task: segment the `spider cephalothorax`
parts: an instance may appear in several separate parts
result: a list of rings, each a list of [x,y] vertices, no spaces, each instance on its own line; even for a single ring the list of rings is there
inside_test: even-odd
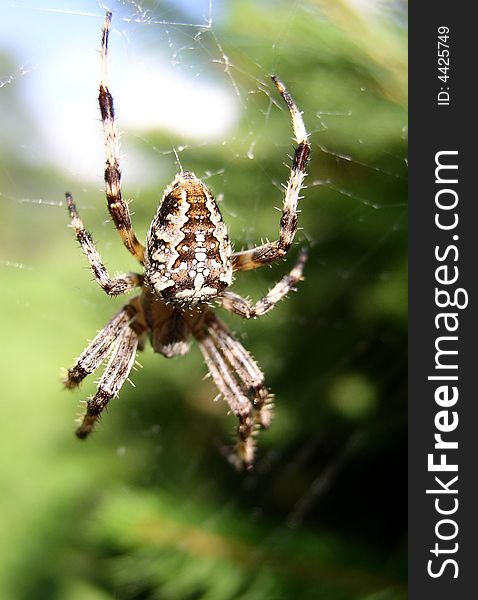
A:
[[[258,317],[272,309],[301,279],[306,256],[302,251],[295,267],[255,304],[228,290],[234,272],[258,268],[284,257],[293,241],[297,226],[297,205],[310,149],[308,138],[300,113],[284,85],[273,76],[273,82],[287,104],[297,145],[284,198],[279,239],[242,252],[232,252],[226,228],[213,196],[205,185],[191,172],[181,172],[167,188],[149,229],[146,246],[142,245],[133,231],[128,206],[121,195],[121,175],[118,158],[118,141],[115,124],[113,100],[106,83],[106,58],[111,15],[108,11],[105,18],[101,50],[101,75],[99,101],[105,137],[106,162],[105,169],[105,190],[110,214],[125,246],[144,267],[144,274],[130,273],[110,278],[89,233],[85,230],[70,193],[66,197],[71,223],[98,283],[108,295],[119,295],[140,287],[141,293],[129,301],[97,335],[68,371],[64,381],[67,388],[74,388],[87,376],[97,370],[104,360],[108,361],[94,397],[88,399],[86,412],[77,430],[77,437],[84,438],[88,436],[109,400],[118,395],[133,366],[137,350],[141,350],[148,336],[155,351],[169,358],[186,354],[193,338],[197,341],[212,377],[234,415],[239,419],[238,442],[231,460],[237,467],[251,467],[254,459],[254,435],[258,429],[268,427],[271,419],[272,397],[264,383],[264,376],[252,357],[212,311],[212,302],[244,318]]]

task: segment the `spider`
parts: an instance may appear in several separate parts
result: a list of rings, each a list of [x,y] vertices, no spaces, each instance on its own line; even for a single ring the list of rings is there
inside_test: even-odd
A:
[[[261,299],[254,304],[227,289],[232,282],[234,272],[250,270],[272,263],[284,257],[292,243],[297,229],[297,205],[310,149],[307,133],[300,112],[282,82],[273,75],[272,80],[288,107],[297,144],[284,197],[279,239],[245,251],[233,252],[226,228],[217,205],[210,191],[191,171],[180,172],[166,189],[149,229],[145,247],[133,232],[128,204],[122,197],[118,137],[115,123],[113,99],[106,83],[108,40],[112,14],[107,11],[102,31],[99,99],[106,155],[104,178],[109,213],[124,245],[144,268],[143,274],[128,273],[114,277],[109,275],[89,233],[85,229],[71,195],[66,193],[66,202],[72,227],[100,287],[111,296],[121,295],[139,287],[141,292],[122,307],[86,348],[66,374],[64,383],[67,388],[76,388],[83,379],[97,370],[104,360],[108,361],[95,395],[87,400],[87,409],[75,434],[82,440],[87,437],[110,400],[118,395],[133,366],[137,350],[143,350],[147,336],[155,352],[169,358],[187,354],[193,337],[198,344],[210,373],[221,395],[239,421],[237,443],[229,458],[236,467],[249,469],[253,466],[256,431],[269,426],[272,413],[272,396],[265,384],[263,374],[252,357],[212,310],[212,300],[221,307],[246,319],[263,316],[301,280],[307,253],[303,250],[294,268]]]

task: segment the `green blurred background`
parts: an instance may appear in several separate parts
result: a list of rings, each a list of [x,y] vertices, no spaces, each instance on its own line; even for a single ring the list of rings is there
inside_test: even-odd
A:
[[[169,361],[147,349],[138,357],[142,365],[110,407],[95,435],[84,444],[73,437],[74,419],[83,410],[79,403],[95,390],[92,380],[73,393],[62,390],[59,368],[68,366],[125,300],[107,298],[95,284],[70,230],[62,197],[70,189],[111,271],[136,268],[107,218],[101,179],[101,158],[90,180],[46,151],[56,139],[68,144],[72,156],[101,151],[101,131],[91,146],[77,144],[70,131],[38,100],[33,82],[43,82],[44,99],[63,93],[73,68],[65,50],[77,47],[92,68],[72,73],[94,107],[97,72],[102,8],[97,2],[49,1],[1,9],[4,35],[0,39],[0,250],[2,359],[2,434],[0,444],[0,598],[7,600],[107,600],[111,599],[220,600],[398,600],[406,597],[406,133],[406,4],[399,2],[347,2],[340,0],[181,2],[111,2],[114,17],[110,60],[127,60],[135,53],[165,62],[192,88],[184,110],[194,110],[196,82],[224,90],[236,117],[233,125],[214,139],[193,138],[154,126],[139,131],[125,126],[129,116],[120,112],[125,196],[133,199],[135,229],[143,240],[163,190],[178,169],[172,147],[177,149],[183,167],[206,179],[220,206],[237,249],[277,234],[282,191],[292,150],[289,117],[267,76],[275,72],[286,84],[303,111],[313,150],[300,215],[298,241],[285,264],[241,275],[234,289],[256,300],[292,266],[300,244],[311,248],[304,282],[269,315],[249,323],[225,313],[221,315],[259,362],[277,399],[272,429],[260,435],[256,470],[249,474],[235,472],[221,454],[236,425],[222,401],[213,402],[216,392],[195,346],[187,357]],[[138,111],[154,109],[159,100],[134,87]],[[45,46],[64,63],[59,70],[41,56]],[[111,76],[110,87],[120,105],[121,72]],[[7,29],[18,38],[18,49],[4,43]],[[211,28],[195,26],[211,17]]]

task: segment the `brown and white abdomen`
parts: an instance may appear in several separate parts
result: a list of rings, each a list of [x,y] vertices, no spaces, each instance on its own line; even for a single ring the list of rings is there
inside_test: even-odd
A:
[[[209,301],[221,293],[232,282],[231,250],[226,228],[214,199],[206,186],[190,172],[179,173],[167,189],[149,230],[145,257],[146,283],[152,292],[159,297],[185,308],[203,302]]]

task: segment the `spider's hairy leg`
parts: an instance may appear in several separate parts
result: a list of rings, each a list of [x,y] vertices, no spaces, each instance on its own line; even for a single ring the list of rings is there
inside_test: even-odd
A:
[[[231,462],[238,468],[252,469],[254,460],[255,442],[254,438],[258,427],[267,428],[271,422],[272,397],[264,384],[264,376],[253,359],[222,322],[218,320],[212,312],[208,312],[201,329],[194,332],[209,370],[218,388],[234,414],[239,420],[238,434],[239,438],[236,448],[236,454],[231,457]]]
[[[94,397],[88,399],[86,413],[81,424],[76,431],[76,435],[81,439],[86,438],[91,432],[95,423],[110,400],[117,395],[128,376],[134,363],[135,358],[138,345],[138,334],[131,327],[127,326],[121,333],[112,351],[109,361],[102,377],[99,383],[97,392]]]
[[[228,365],[210,337],[206,334],[203,338],[199,340],[199,345],[209,370],[215,382],[221,393],[229,405],[233,413],[239,420],[237,452],[237,456],[230,456],[234,466],[239,469],[243,467],[247,469],[252,468],[254,457],[254,442],[253,438],[254,428],[254,420],[252,414],[252,407],[249,401],[244,395],[233,375],[231,374],[229,365]]]
[[[255,423],[264,429],[269,427],[272,417],[272,401],[273,397],[265,385],[264,375],[251,355],[240,343],[222,321],[221,322],[212,312],[207,319],[209,333],[218,348],[232,368],[245,394],[253,404]]]
[[[117,295],[126,293],[130,291],[134,288],[142,285],[142,276],[135,273],[128,273],[112,278],[111,279],[94,244],[91,236],[85,229],[82,221],[79,216],[78,212],[71,195],[67,192],[66,197],[67,208],[70,216],[71,226],[75,231],[77,239],[81,246],[83,251],[89,262],[94,275],[97,282],[106,293],[110,295]]]
[[[261,316],[273,309],[277,303],[289,293],[299,281],[303,279],[302,275],[304,266],[307,259],[307,252],[302,248],[298,261],[290,273],[285,276],[262,298],[254,304],[244,298],[233,292],[226,290],[218,300],[220,306],[242,317],[247,319]]]
[[[254,269],[266,264],[269,264],[285,256],[293,241],[297,230],[297,207],[300,193],[303,183],[305,172],[310,151],[310,144],[301,113],[283,83],[273,76],[272,80],[286,103],[290,113],[294,135],[297,146],[295,151],[290,174],[284,196],[282,216],[280,222],[280,228],[279,239],[245,251],[234,253],[232,257],[233,271],[240,271]]]
[[[113,345],[124,332],[136,315],[136,311],[132,304],[128,304],[123,307],[96,336],[82,353],[73,367],[69,368],[65,377],[64,382],[65,387],[71,389],[78,386],[84,378],[91,374],[98,369],[102,362],[111,351]]]
[[[139,262],[143,263],[145,248],[137,238],[132,228],[131,217],[127,202],[122,198],[121,185],[121,172],[119,164],[119,145],[116,127],[113,99],[107,85],[107,62],[108,42],[112,13],[108,11],[105,16],[101,45],[101,79],[99,89],[99,103],[104,134],[105,158],[105,170],[104,175],[106,196],[108,204],[108,209],[116,228],[121,236],[123,243],[130,252]]]

